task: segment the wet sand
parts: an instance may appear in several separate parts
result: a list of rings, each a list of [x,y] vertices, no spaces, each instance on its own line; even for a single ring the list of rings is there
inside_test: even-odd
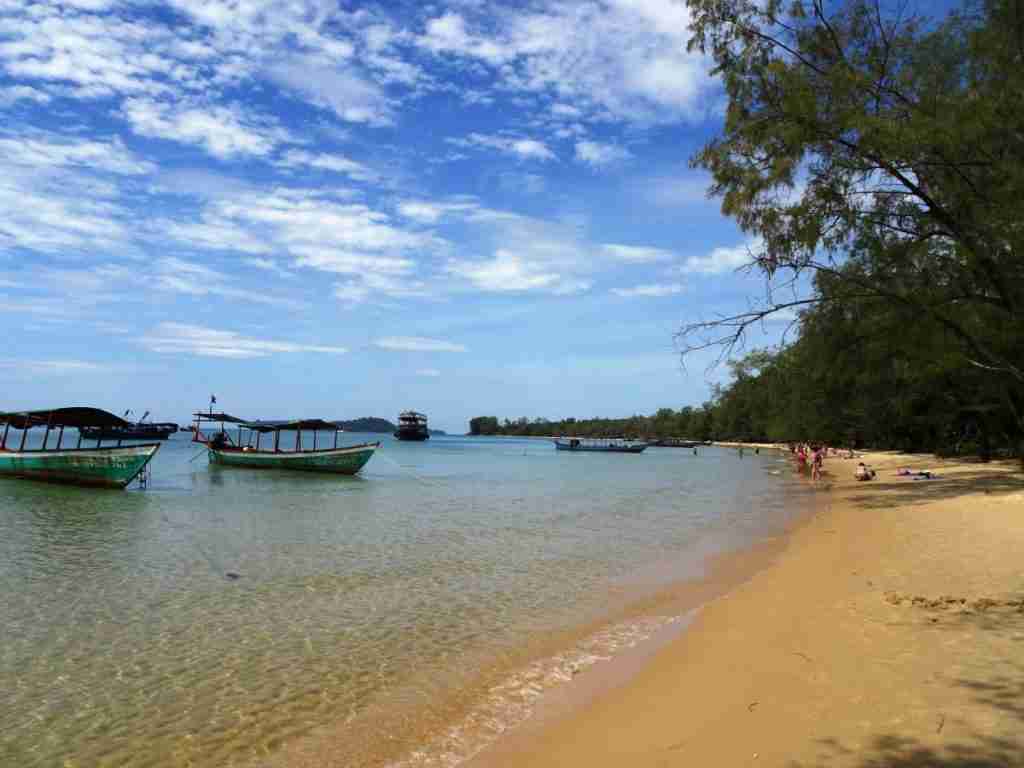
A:
[[[631,766],[835,766],[857,768],[1024,766],[1024,478],[1016,462],[970,463],[888,454],[867,454],[858,460],[827,459],[819,510],[787,539],[785,549],[747,581],[703,607],[686,630],[635,658],[627,676],[619,665],[599,665],[579,676],[533,718],[476,757],[472,766]],[[926,481],[896,476],[897,467],[936,470],[942,477]],[[877,469],[878,479],[860,484],[851,478],[860,459]]]

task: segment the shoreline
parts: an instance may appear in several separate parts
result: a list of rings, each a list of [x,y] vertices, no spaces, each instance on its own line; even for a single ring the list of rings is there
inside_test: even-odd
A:
[[[468,768],[538,766],[639,766],[730,765],[949,766],[969,764],[1009,766],[1024,750],[1020,680],[1024,672],[1024,575],[1019,574],[1019,553],[1024,550],[1024,479],[1015,462],[974,463],[892,453],[864,452],[860,459],[878,469],[878,480],[860,484],[851,478],[856,461],[827,459],[821,506],[786,533],[777,555],[739,584],[704,604],[685,628],[618,660],[588,670],[539,703],[534,716],[464,763]],[[919,481],[894,475],[902,466],[939,472],[937,479]]]
[[[772,495],[762,499],[760,532],[711,531],[698,537],[687,551],[633,570],[609,582],[605,602],[578,622],[541,632],[515,653],[519,661],[510,665],[499,659],[500,671],[484,665],[473,679],[463,681],[464,690],[473,692],[460,713],[448,711],[448,700],[435,702],[433,724],[410,749],[391,750],[385,743],[372,747],[358,738],[361,727],[351,730],[352,721],[317,727],[316,732],[255,763],[261,766],[325,766],[357,764],[338,756],[374,753],[366,765],[408,768],[475,765],[475,760],[511,732],[532,727],[556,714],[574,710],[582,699],[606,692],[635,674],[657,650],[676,640],[703,606],[747,581],[753,574],[769,566],[787,545],[789,535],[815,514],[815,490],[807,484],[788,478],[776,478]],[[419,728],[418,715],[410,710],[404,719],[407,728]],[[766,463],[765,474],[780,475],[772,463]],[[378,712],[366,712],[358,718],[377,718]]]

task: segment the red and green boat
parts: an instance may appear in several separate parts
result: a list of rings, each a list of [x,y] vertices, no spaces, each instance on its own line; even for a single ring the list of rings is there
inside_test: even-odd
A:
[[[1,413],[0,420],[3,429],[0,441],[0,475],[59,483],[110,488],[124,488],[142,473],[159,448],[159,443],[124,444],[118,439],[115,445],[104,446],[101,438],[92,445],[82,445],[86,439],[83,432],[89,428],[108,429],[129,427],[128,422],[105,410],[88,407],[68,407],[56,409]],[[41,447],[27,447],[29,430],[46,428]],[[68,427],[78,434],[74,445],[64,445],[65,431]],[[50,440],[55,431],[55,442],[51,447]],[[21,436],[11,435],[12,429]]]
[[[337,422],[318,419],[308,419],[273,421],[248,421],[223,413],[210,413],[196,412],[194,416],[193,441],[206,446],[210,463],[216,466],[288,470],[353,475],[359,472],[380,446],[380,442],[343,446],[338,446],[338,436],[343,430]],[[302,447],[302,432],[313,433],[313,448]],[[219,429],[206,436],[202,430],[202,424],[219,423]],[[282,433],[295,433],[294,440],[287,438],[282,442]],[[319,442],[323,432],[328,432],[325,443]],[[237,428],[229,432],[228,425]]]

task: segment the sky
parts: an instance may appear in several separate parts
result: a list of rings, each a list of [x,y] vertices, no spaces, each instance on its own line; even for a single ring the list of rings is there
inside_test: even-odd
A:
[[[363,4],[312,0],[80,0],[58,3],[0,0],[0,317],[8,337],[0,355],[1,410],[86,404],[184,422],[216,393],[219,408],[251,418],[384,416],[411,408],[428,413],[432,426],[463,433],[470,417],[616,417],[701,403],[724,371],[707,371],[710,354],[681,363],[674,337],[682,323],[739,310],[764,291],[762,277],[737,271],[755,244],[707,198],[708,176],[688,166],[689,157],[720,130],[725,96],[703,57],[686,52],[688,13],[676,0],[605,0],[504,4],[477,2]]]

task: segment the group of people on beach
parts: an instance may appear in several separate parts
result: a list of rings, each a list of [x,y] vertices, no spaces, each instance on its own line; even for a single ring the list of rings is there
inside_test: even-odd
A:
[[[829,457],[847,459],[861,458],[850,448],[844,450],[823,444],[809,443],[793,443],[789,444],[790,451],[795,455],[797,471],[802,474],[809,471],[812,480],[820,480],[823,473],[823,465],[825,458]],[[876,472],[860,461],[854,475],[857,480],[867,480],[874,479]]]
[[[824,460],[830,450],[828,446],[821,444],[800,443],[790,445],[791,452],[795,454],[796,459],[797,471],[802,474],[810,468],[811,479],[815,481],[821,479]]]
[[[812,480],[818,481],[822,476],[824,458],[831,456],[835,458],[849,459],[860,458],[859,454],[855,453],[852,447],[844,450],[823,444],[803,443],[792,443],[788,446],[796,459],[797,471],[802,474],[809,470]],[[859,462],[854,474],[855,479],[859,481],[873,480],[877,473],[863,462]]]

